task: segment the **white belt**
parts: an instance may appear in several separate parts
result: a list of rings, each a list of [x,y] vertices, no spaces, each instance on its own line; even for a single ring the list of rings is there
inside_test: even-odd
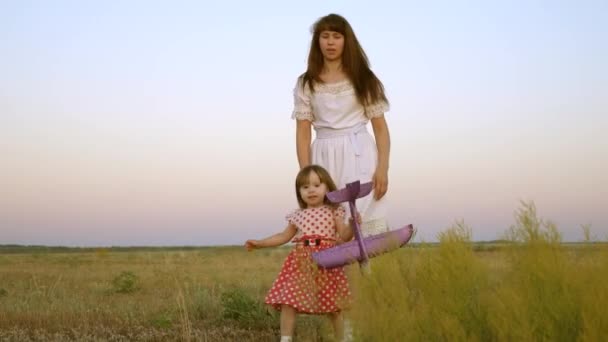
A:
[[[323,128],[315,128],[316,134],[316,139],[324,139],[333,138],[341,136],[348,136],[356,156],[360,156],[361,152],[361,148],[358,142],[357,135],[361,133],[367,133],[366,125],[362,123],[350,128],[341,129]]]

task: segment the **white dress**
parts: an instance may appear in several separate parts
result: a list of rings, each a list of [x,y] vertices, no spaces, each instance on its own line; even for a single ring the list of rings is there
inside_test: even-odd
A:
[[[292,115],[292,119],[311,121],[316,134],[311,147],[312,163],[320,165],[327,169],[339,189],[344,187],[348,183],[359,180],[363,183],[371,181],[377,165],[377,147],[374,139],[367,129],[370,118],[379,117],[389,110],[388,104],[384,101],[365,107],[358,102],[353,85],[349,80],[332,83],[315,84],[314,93],[310,91],[308,84],[303,90],[301,77],[298,79],[294,92],[294,109]],[[362,219],[361,229],[364,236],[376,234],[387,231],[388,227],[386,220],[387,213],[386,196],[377,201],[373,198],[373,191],[368,196],[358,199],[356,205]],[[348,218],[350,216],[348,203],[344,203]]]

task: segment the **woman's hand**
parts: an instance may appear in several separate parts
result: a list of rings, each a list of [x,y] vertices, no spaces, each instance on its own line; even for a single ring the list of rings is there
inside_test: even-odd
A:
[[[260,248],[260,245],[258,240],[247,240],[245,244],[245,248],[249,251],[251,251],[255,249]]]
[[[372,179],[374,192],[374,198],[379,201],[386,193],[388,189],[388,174],[387,170],[382,169],[378,167],[375,172]]]

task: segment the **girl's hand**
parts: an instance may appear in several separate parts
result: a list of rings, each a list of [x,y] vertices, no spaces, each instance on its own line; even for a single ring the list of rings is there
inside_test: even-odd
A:
[[[360,216],[359,212],[356,212],[357,223],[360,224],[362,223],[361,214]],[[354,221],[352,217],[350,217],[349,219],[349,223],[352,227],[354,225]]]
[[[254,249],[260,248],[259,241],[257,240],[247,240],[245,244],[245,248],[249,251],[251,251]]]
[[[376,170],[372,179],[374,191],[374,198],[379,201],[386,193],[388,189],[388,171],[381,169],[376,169]]]

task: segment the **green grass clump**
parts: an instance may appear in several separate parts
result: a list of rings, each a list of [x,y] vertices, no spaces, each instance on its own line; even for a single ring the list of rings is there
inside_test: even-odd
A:
[[[114,292],[121,293],[132,293],[138,289],[138,278],[136,274],[130,271],[124,271],[112,279],[112,287]]]

